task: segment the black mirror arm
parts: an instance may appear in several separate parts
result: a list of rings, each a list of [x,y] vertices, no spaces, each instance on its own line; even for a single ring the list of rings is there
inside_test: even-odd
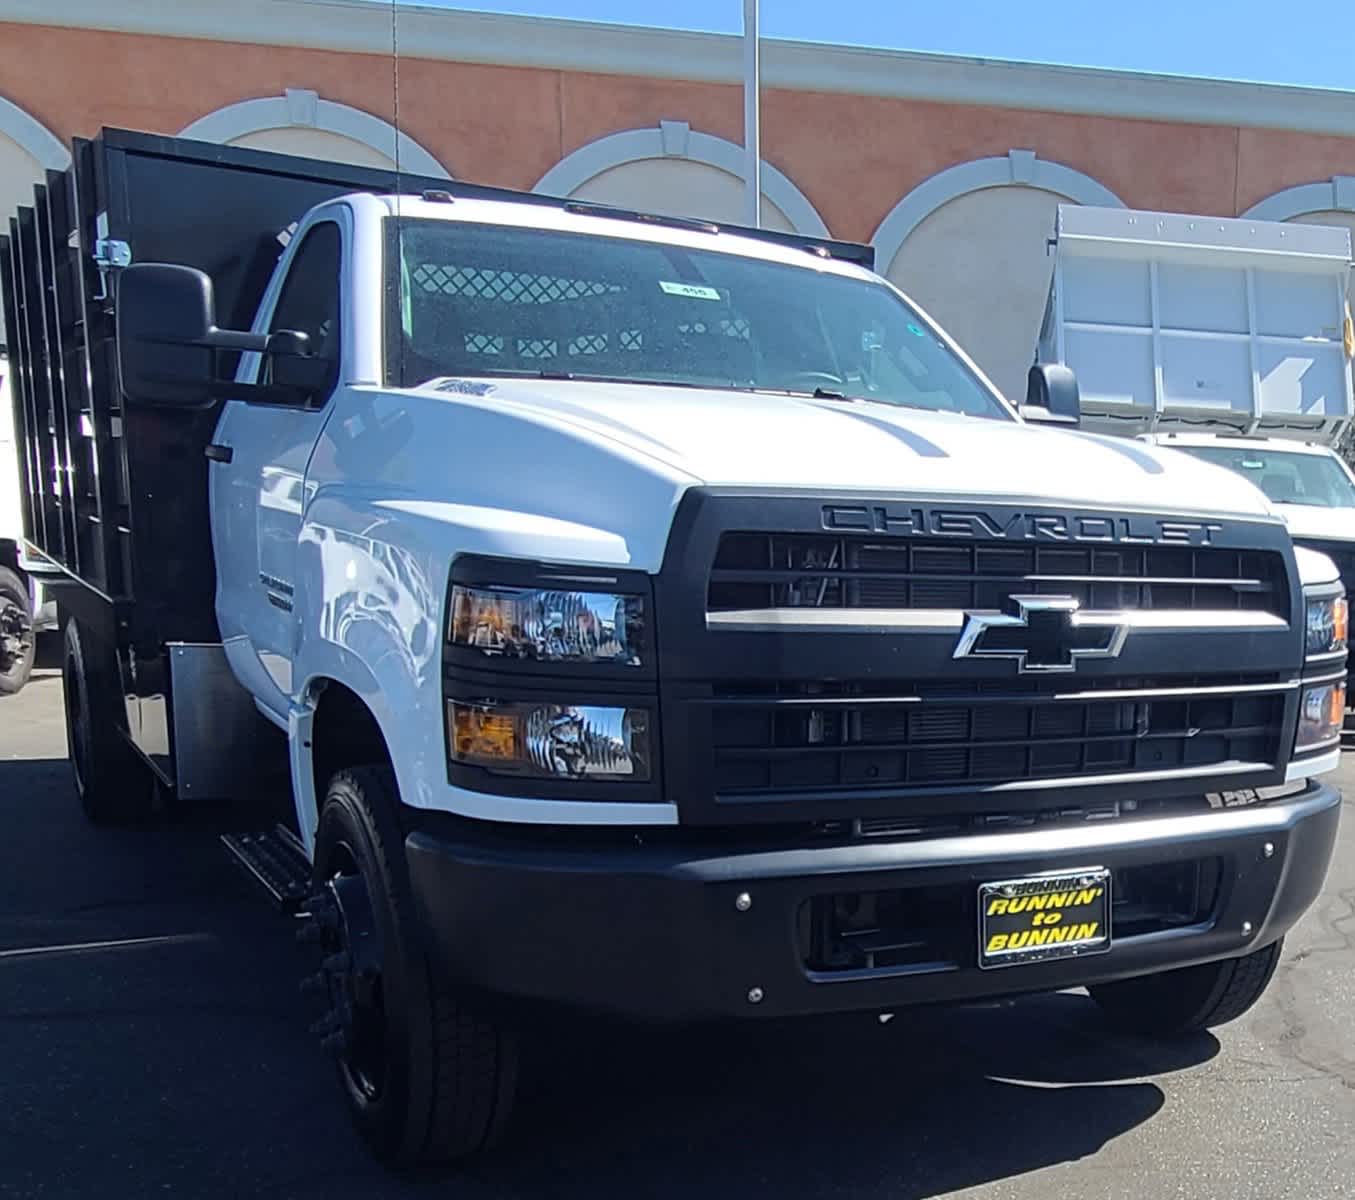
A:
[[[158,337],[142,335],[135,340],[144,344],[171,346],[194,346],[216,350],[243,352],[267,352],[270,335],[217,329],[213,328],[200,337],[189,339],[178,337]]]
[[[231,349],[248,353],[284,353],[288,355],[305,355],[309,347],[309,340],[304,333],[298,333],[290,329],[280,329],[273,333],[249,333],[239,329],[218,329],[212,328],[190,345],[204,345],[213,349]],[[165,338],[165,345],[182,344]]]
[[[221,350],[249,352],[264,352],[268,350],[269,335],[214,328],[210,328],[197,344]]]

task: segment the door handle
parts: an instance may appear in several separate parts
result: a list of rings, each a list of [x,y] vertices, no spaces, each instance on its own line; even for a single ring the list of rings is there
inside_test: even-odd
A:
[[[212,461],[228,464],[233,461],[233,447],[215,443],[209,443],[206,447],[204,453],[206,458]]]

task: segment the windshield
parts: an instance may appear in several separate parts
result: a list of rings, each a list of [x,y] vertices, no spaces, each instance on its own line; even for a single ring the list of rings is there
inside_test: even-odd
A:
[[[1272,502],[1334,508],[1355,507],[1355,486],[1340,464],[1333,457],[1262,448],[1210,446],[1175,446],[1191,455],[1228,468],[1258,486]]]
[[[1000,419],[1012,416],[913,309],[885,285],[732,254],[619,238],[455,222],[404,220],[389,252],[388,379],[408,387],[438,376],[546,376],[814,394],[840,399],[858,399]]]

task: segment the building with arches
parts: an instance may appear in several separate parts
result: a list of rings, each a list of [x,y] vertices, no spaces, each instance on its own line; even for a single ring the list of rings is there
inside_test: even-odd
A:
[[[395,69],[390,8],[364,0],[177,0],[173,5],[109,4],[104,0],[0,0],[0,204],[8,212],[47,171],[66,165],[69,140],[114,125],[573,197],[736,224],[743,217],[741,43],[731,36],[476,13],[403,3],[394,32],[402,53]],[[1004,391],[1019,393],[1040,318],[1050,271],[1045,251],[1057,204],[1072,202],[1355,226],[1355,93],[1147,75],[769,40],[763,49],[762,220],[770,228],[873,243],[879,270],[940,318]]]

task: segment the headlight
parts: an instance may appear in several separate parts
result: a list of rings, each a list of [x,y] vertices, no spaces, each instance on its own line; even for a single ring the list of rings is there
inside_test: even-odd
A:
[[[449,638],[453,644],[478,649],[485,654],[566,663],[601,662],[640,666],[646,633],[645,609],[642,597],[614,593],[456,584],[452,590]]]
[[[478,703],[454,700],[448,704],[453,761],[502,774],[555,779],[649,781],[651,770],[648,709],[534,702]]]
[[[1346,649],[1348,608],[1345,596],[1329,596],[1319,599],[1308,599],[1306,606],[1306,654],[1311,657],[1340,651]]]
[[[1305,688],[1301,696],[1299,720],[1295,744],[1296,754],[1338,740],[1343,727],[1346,688],[1344,680]]]

